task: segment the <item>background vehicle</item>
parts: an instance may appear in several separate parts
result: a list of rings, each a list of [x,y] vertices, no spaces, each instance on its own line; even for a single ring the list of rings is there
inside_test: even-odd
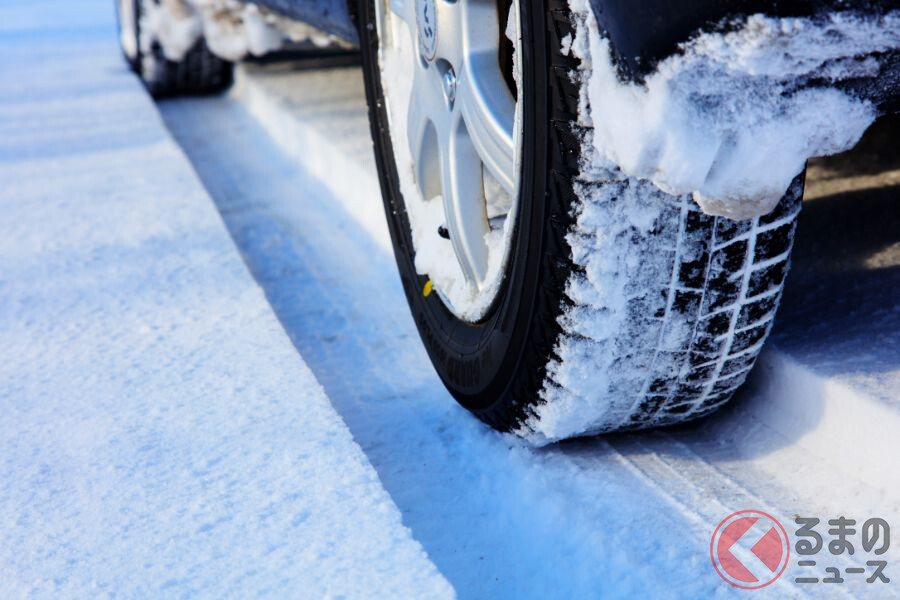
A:
[[[119,0],[116,4],[120,43],[125,58],[129,65],[140,77],[152,95],[157,98],[177,94],[218,92],[224,90],[232,83],[234,65],[210,52],[202,36],[185,48],[177,50],[174,58],[167,57],[162,41],[154,32],[164,25],[158,17],[160,3],[153,0]],[[176,3],[167,3],[176,11],[183,11],[187,7]]]
[[[800,173],[771,212],[742,221],[704,213],[688,194],[671,195],[640,179],[594,168],[583,61],[571,50],[584,14],[565,1],[360,0],[264,0],[274,27],[284,18],[305,22],[360,47],[379,175],[401,279],[424,344],[443,382],[460,403],[497,429],[515,431],[539,443],[585,434],[677,423],[715,411],[744,382],[768,334],[781,296],[803,187]],[[684,2],[598,0],[590,4],[590,14],[608,41],[620,79],[638,84],[700,31],[728,31],[752,13],[817,19],[841,11],[884,16],[896,4],[799,1]],[[123,49],[154,95],[219,90],[230,80],[230,65],[214,56],[220,7],[209,0],[120,0]],[[804,79],[798,87],[836,86],[889,112],[898,109],[898,51],[879,51],[876,68],[839,81]],[[192,33],[167,44],[165,37],[178,28]],[[850,60],[869,59],[851,50]]]

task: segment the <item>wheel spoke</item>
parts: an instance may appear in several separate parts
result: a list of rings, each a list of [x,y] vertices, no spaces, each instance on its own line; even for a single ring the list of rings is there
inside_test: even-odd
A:
[[[460,81],[457,96],[460,110],[473,144],[482,161],[510,196],[516,193],[514,122],[515,118],[515,102],[500,73],[495,54],[477,53],[470,55],[465,73]]]
[[[466,278],[470,282],[479,287],[486,277],[488,252],[484,236],[489,232],[480,173],[481,161],[463,122],[458,119],[449,131],[441,150],[441,174],[443,205],[449,233],[456,256]]]
[[[421,80],[438,76],[436,74],[420,68],[416,68],[413,89],[421,90],[420,94],[411,100],[408,111],[407,128],[407,139],[413,160],[416,183],[423,200],[429,200],[441,194],[440,158],[437,131],[449,129],[449,114],[433,83],[420,84]]]
[[[397,16],[413,29],[414,34],[416,24],[414,10],[415,4],[415,0],[388,0],[388,4],[390,12]]]

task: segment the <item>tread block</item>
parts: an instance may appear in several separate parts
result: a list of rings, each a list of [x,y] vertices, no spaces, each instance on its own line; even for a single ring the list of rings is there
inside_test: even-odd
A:
[[[794,222],[789,222],[774,229],[761,233],[757,238],[754,253],[754,264],[774,258],[785,253],[790,249],[793,238],[793,230],[795,226]]]
[[[736,221],[723,217],[716,219],[716,242],[721,243],[726,242],[747,233],[752,228],[752,220],[744,220]]]
[[[709,314],[721,310],[736,304],[740,298],[741,288],[741,283],[740,279],[729,281],[729,274],[727,273],[721,274],[711,281],[704,298],[703,314]]]
[[[726,360],[722,368],[720,375],[727,376],[746,370],[753,366],[756,360],[756,355],[752,353],[746,354]]]
[[[739,316],[736,325],[737,328],[742,328],[757,322],[765,318],[769,318],[774,316],[774,312],[777,307],[780,297],[780,293],[747,304],[741,307]]]
[[[747,295],[751,297],[764,293],[774,288],[780,287],[784,282],[788,266],[788,261],[783,261],[773,265],[755,270],[751,275]]]

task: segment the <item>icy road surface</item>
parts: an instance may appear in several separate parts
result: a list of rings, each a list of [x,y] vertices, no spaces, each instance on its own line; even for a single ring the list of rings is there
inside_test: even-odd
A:
[[[315,596],[452,597],[452,590],[401,522],[401,516],[367,460],[296,351],[242,261],[210,199],[140,85],[125,68],[115,43],[111,1],[21,0],[0,7],[0,289],[0,598],[187,597]]]
[[[819,260],[817,288],[792,288],[778,334],[782,349],[768,350],[745,389],[726,411],[697,425],[674,431],[569,442],[540,450],[486,428],[455,404],[433,373],[419,341],[395,272],[374,169],[360,73],[356,68],[318,69],[311,62],[242,68],[237,88],[225,98],[173,100],[160,105],[165,120],[187,153],[215,201],[243,255],[287,331],[363,449],[419,542],[461,597],[633,596],[694,597],[740,593],[721,582],[709,563],[710,536],[718,522],[736,510],[756,508],[777,516],[793,535],[793,515],[883,517],[896,524],[900,515],[900,476],[893,457],[900,455],[900,368],[897,263],[895,207],[896,187],[871,196],[853,222],[859,232],[875,226],[880,233],[845,256],[836,248],[816,259],[817,248],[840,222],[829,218],[835,198],[814,199],[803,220],[798,246],[797,269]],[[792,582],[799,569],[793,557],[785,575],[761,594],[781,597],[808,592]],[[835,595],[857,595],[872,590],[859,582],[828,590]],[[818,343],[823,331],[841,343],[834,353]],[[855,318],[841,310],[852,299]],[[803,312],[814,299],[818,313]],[[880,292],[869,301],[865,289]]]

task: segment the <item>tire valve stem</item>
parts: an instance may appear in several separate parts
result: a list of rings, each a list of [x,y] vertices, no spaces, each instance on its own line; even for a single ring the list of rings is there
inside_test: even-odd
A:
[[[446,226],[442,225],[438,227],[438,235],[443,238],[446,239],[450,239],[449,232]]]
[[[423,295],[424,297],[428,297],[431,293],[433,289],[433,283],[429,278],[425,283],[423,289]]]

